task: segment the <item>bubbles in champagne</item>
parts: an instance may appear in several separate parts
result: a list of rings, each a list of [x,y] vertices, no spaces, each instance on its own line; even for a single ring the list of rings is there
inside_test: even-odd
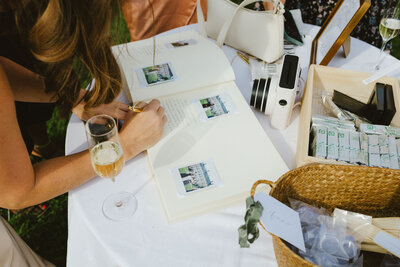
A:
[[[106,141],[108,142],[103,142],[98,144],[92,148],[91,152],[91,156],[92,162],[94,169],[99,176],[105,177],[112,178],[119,174],[124,164],[123,154],[121,146],[117,143],[110,141]]]
[[[399,34],[400,30],[400,20],[392,18],[383,18],[381,21],[379,28],[379,30],[383,40],[386,41],[387,41],[395,37]]]

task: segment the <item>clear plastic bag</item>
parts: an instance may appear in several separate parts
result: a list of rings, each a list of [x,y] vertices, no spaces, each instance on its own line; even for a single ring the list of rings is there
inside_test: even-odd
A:
[[[359,235],[350,235],[347,230],[347,213],[339,211],[336,216],[332,216],[323,208],[320,209],[298,200],[289,199],[292,208],[298,212],[300,217],[305,244],[307,252],[295,251],[305,259],[315,264],[327,267],[336,266],[351,267],[355,266],[362,267],[362,257],[360,261],[360,252],[362,237]],[[365,220],[365,218],[360,219]]]

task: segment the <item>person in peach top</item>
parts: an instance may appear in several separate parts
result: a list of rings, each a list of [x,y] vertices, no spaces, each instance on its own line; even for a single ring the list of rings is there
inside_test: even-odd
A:
[[[196,10],[197,0],[171,0],[167,1],[163,0],[123,0],[122,5],[122,9],[131,37],[131,41],[135,41],[151,37],[156,34],[164,32],[168,30],[197,22]],[[202,10],[207,11],[207,0],[202,0],[201,2]],[[154,13],[154,19],[153,16],[153,11]]]

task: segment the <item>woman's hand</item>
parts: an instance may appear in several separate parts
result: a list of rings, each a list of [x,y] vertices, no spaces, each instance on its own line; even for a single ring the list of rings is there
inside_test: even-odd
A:
[[[103,104],[99,106],[94,108],[86,109],[84,107],[84,102],[80,103],[72,109],[72,112],[78,117],[82,120],[86,121],[91,117],[100,114],[106,114],[115,118],[116,119],[121,120],[125,120],[126,117],[129,111],[128,105],[123,103],[116,100],[114,100],[114,101],[108,104]]]
[[[126,160],[128,160],[143,151],[151,147],[161,138],[164,126],[167,119],[164,112],[164,108],[160,106],[160,102],[157,100],[153,100],[148,104],[141,102],[134,106],[143,109],[142,113],[128,112],[123,126],[120,132],[120,136]]]

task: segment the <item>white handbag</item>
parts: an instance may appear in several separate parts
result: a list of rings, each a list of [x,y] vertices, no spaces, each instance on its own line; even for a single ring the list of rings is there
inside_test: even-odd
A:
[[[207,23],[205,23],[203,14],[199,0],[197,1],[197,12],[199,28],[200,32],[204,37],[208,36],[216,40],[218,46],[222,47],[224,43],[234,48],[254,56],[267,62],[272,62],[280,58],[283,54],[284,23],[284,19],[283,15],[284,11],[283,4],[278,0],[267,0],[274,3],[274,11],[256,11],[243,8],[247,5],[260,0],[244,0],[239,6],[229,0],[207,0]]]

